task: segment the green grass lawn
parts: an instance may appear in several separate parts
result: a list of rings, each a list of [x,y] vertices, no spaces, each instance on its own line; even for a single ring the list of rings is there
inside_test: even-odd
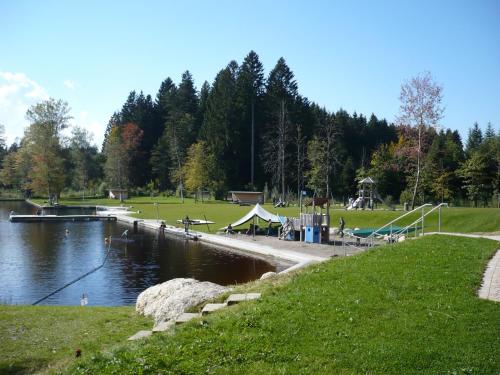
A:
[[[383,374],[498,374],[500,370],[500,303],[477,299],[476,295],[486,263],[498,246],[494,241],[441,236],[432,236],[421,239],[375,249],[354,257],[341,258],[307,268],[287,277],[287,282],[272,284],[261,282],[262,299],[233,307],[177,328],[175,335],[161,334],[142,342],[125,343],[111,351],[84,358],[68,369],[69,373],[108,373],[118,374],[131,373],[196,374],[200,373],[233,374],[305,373],[309,374],[358,373]],[[259,289],[258,282],[250,284],[252,289]]]
[[[29,373],[36,371],[48,371],[49,367],[53,369],[58,369],[66,367],[75,361],[75,352],[77,348],[81,349],[84,358],[88,358],[96,353],[109,348],[118,342],[122,342],[128,337],[141,329],[151,329],[152,321],[136,315],[133,307],[70,307],[48,306],[10,306],[0,305],[0,374]]]
[[[158,217],[171,225],[176,225],[176,220],[184,218],[187,214],[192,219],[207,219],[216,222],[209,227],[212,233],[245,215],[253,207],[249,206],[240,206],[220,201],[211,201],[203,203],[195,203],[193,199],[186,199],[183,205],[178,198],[151,197],[138,197],[127,200],[124,205],[133,206],[133,210],[142,212],[133,216],[140,218],[154,219]],[[443,208],[441,231],[469,233],[500,231],[500,209],[490,208]],[[340,216],[343,216],[346,222],[346,227],[353,228],[380,227],[405,212],[399,211],[378,210],[374,211],[354,211],[332,210],[331,226],[337,226]],[[116,206],[120,203],[110,199],[98,199],[96,200],[62,200],[60,204],[92,204]],[[268,211],[282,215],[299,217],[299,207],[275,208],[270,204],[263,205]],[[438,215],[436,211],[425,219],[425,231],[438,231]],[[417,218],[420,214],[415,214],[397,224],[401,226],[409,224]],[[196,226],[196,230],[208,232],[207,226]],[[43,200],[33,200],[38,203],[43,203]],[[153,204],[159,202],[158,207]]]

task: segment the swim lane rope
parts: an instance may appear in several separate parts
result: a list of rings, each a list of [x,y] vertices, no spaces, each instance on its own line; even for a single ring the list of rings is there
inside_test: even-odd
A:
[[[106,262],[108,258],[111,248],[111,244],[112,240],[110,236],[109,244],[103,263],[89,271],[68,283],[47,295],[33,303],[32,304],[32,305],[36,305],[52,296],[73,284],[91,274],[102,268]]]

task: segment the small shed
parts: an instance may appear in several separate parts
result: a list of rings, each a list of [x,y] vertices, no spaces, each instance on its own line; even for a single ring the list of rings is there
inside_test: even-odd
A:
[[[118,189],[109,189],[109,198],[112,199],[116,199],[123,200],[128,199],[128,193],[126,189],[120,189],[116,188]]]
[[[231,191],[231,199],[233,203],[237,203],[241,205],[263,204],[264,202],[264,196],[263,192],[247,191]]]

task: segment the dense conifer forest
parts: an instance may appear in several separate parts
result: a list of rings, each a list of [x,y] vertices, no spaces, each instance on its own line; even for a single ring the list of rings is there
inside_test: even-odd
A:
[[[268,196],[293,201],[303,189],[310,195],[328,196],[343,202],[355,195],[359,179],[370,176],[376,181],[379,194],[387,203],[408,202],[418,203],[443,201],[464,204],[496,206],[500,189],[500,135],[492,124],[473,124],[464,143],[457,130],[440,128],[439,121],[445,114],[440,106],[442,88],[434,84],[429,74],[420,76],[402,86],[400,116],[392,123],[373,114],[349,113],[329,102],[327,109],[311,101],[299,91],[299,85],[284,58],[280,58],[267,76],[257,54],[252,50],[240,63],[232,61],[217,73],[212,83],[205,82],[197,89],[190,71],[185,71],[179,81],[169,77],[163,80],[154,96],[140,91],[131,91],[120,109],[112,114],[106,129],[103,145],[98,149],[85,129],[74,127],[69,138],[60,133],[69,126],[71,115],[67,102],[51,99],[33,106],[26,114],[30,124],[21,140],[8,147],[0,136],[0,184],[4,190],[21,190],[26,196],[37,195],[56,199],[63,193],[102,195],[107,188],[123,188],[139,194],[193,195],[206,190],[215,198],[222,199],[232,190],[264,190]],[[434,112],[426,117],[409,107],[413,91],[419,84],[428,89]]]

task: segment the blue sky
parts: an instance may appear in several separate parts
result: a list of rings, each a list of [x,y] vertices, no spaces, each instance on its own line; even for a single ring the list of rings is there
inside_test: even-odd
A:
[[[233,59],[240,62],[251,49],[257,51],[268,73],[280,56],[284,57],[296,76],[301,94],[332,111],[342,108],[369,116],[372,112],[391,121],[398,114],[400,83],[424,71],[429,71],[444,88],[445,115],[441,125],[465,132],[476,120],[484,129],[488,121],[500,129],[500,1],[238,1],[55,1],[0,1],[0,123],[5,125],[9,143],[21,136],[26,123],[24,113],[31,104],[49,97],[66,100],[72,109],[75,123],[94,132],[96,143],[101,143],[105,126],[111,114],[120,108],[131,90],[143,91],[154,96],[162,80],[169,76],[178,82],[184,70],[191,70],[198,89],[205,80],[212,82],[217,72]]]

